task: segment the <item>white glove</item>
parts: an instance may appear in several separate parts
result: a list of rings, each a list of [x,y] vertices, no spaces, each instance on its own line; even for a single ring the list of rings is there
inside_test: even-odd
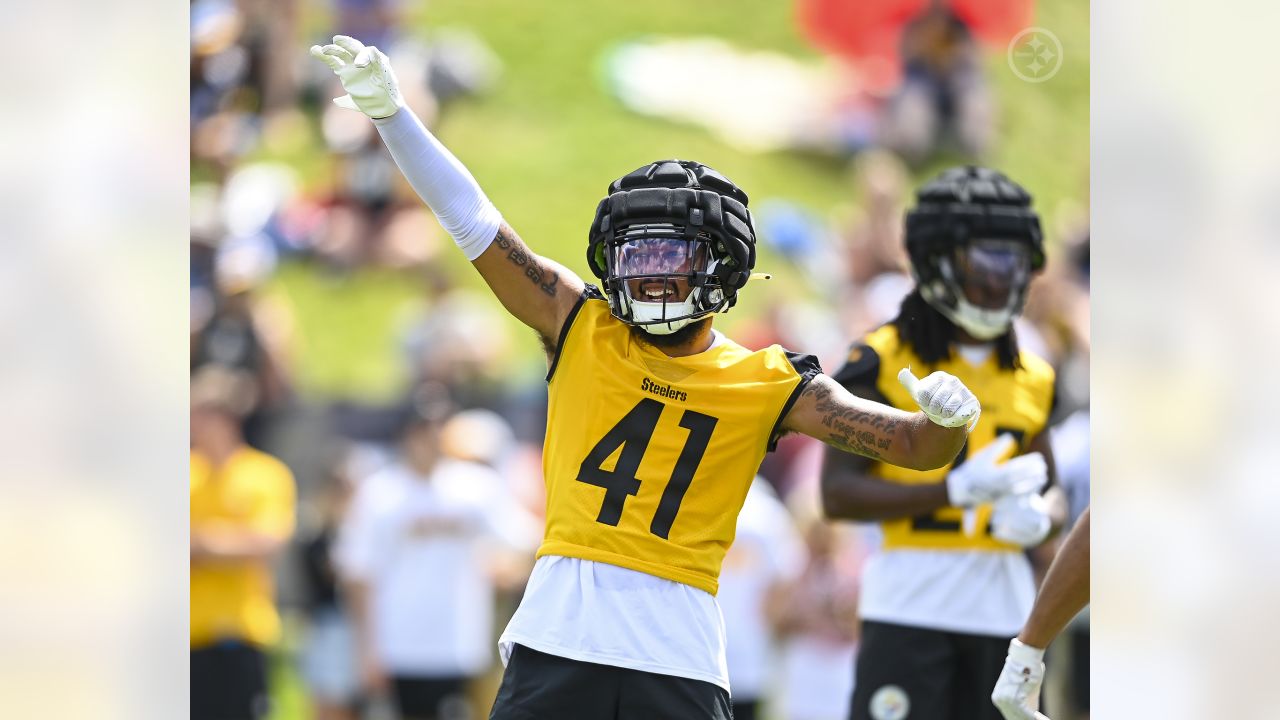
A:
[[[1034,493],[1025,493],[1005,496],[996,501],[991,516],[992,536],[999,540],[1025,547],[1037,546],[1049,535],[1051,524],[1047,502],[1041,495]]]
[[[947,491],[950,504],[959,507],[966,507],[994,501],[1006,495],[1033,493],[1039,491],[1047,481],[1047,464],[1039,452],[1017,456],[997,466],[996,461],[1010,450],[1016,441],[1011,435],[1003,434],[981,450],[968,457],[965,462],[951,471],[946,478]]]
[[[1011,641],[1006,660],[991,697],[993,703],[1007,720],[1050,720],[1047,716],[1038,712],[1040,691],[1045,669],[1042,659],[1045,650],[1025,645],[1015,638]]]
[[[922,380],[916,378],[909,368],[903,368],[898,375],[898,379],[932,422],[944,427],[973,426],[977,421],[981,409],[978,399],[957,377],[938,370]]]
[[[384,118],[395,114],[404,104],[397,81],[387,57],[374,46],[365,46],[359,41],[345,35],[335,35],[331,45],[310,47],[310,54],[326,63],[335,72],[347,94],[332,101],[341,108],[359,111],[374,119]]]

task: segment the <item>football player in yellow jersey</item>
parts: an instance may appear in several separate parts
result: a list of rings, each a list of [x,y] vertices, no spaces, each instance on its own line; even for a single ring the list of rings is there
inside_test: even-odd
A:
[[[1054,372],[1046,362],[1018,348],[1012,322],[1023,306],[1030,280],[1045,262],[1039,221],[1026,191],[1002,174],[986,168],[964,167],[945,171],[918,190],[916,207],[906,214],[905,238],[916,286],[903,301],[898,317],[857,342],[835,378],[850,392],[906,409],[913,401],[892,378],[902,365],[954,374],[983,399],[983,412],[961,454],[952,466],[925,471],[902,468],[881,461],[828,452],[822,478],[823,502],[828,517],[879,522],[883,546],[865,565],[859,605],[863,624],[851,713],[853,720],[960,720],[1001,718],[989,699],[990,688],[1001,670],[1007,645],[1025,621],[1035,594],[1032,569],[1023,549],[1039,545],[1062,520],[1062,504],[1042,497],[1054,474],[1046,429],[1053,398]]]
[[[508,311],[542,336],[548,356],[549,411],[543,466],[547,491],[547,526],[538,559],[519,609],[498,643],[506,669],[491,718],[678,719],[731,717],[723,622],[715,600],[718,572],[752,479],[767,450],[783,432],[802,432],[847,451],[923,471],[952,461],[980,411],[976,397],[952,375],[937,372],[920,381],[903,369],[920,411],[900,410],[854,396],[824,375],[813,356],[791,354],[776,346],[753,353],[711,329],[711,316],[732,306],[755,264],[755,235],[745,193],[722,175],[698,163],[672,160],[649,164],[612,182],[590,228],[587,260],[604,290],[586,284],[566,268],[532,252],[487,199],[468,171],[405,109],[385,55],[346,36],[311,52],[334,70],[348,94],[334,102],[370,116],[398,165]]]

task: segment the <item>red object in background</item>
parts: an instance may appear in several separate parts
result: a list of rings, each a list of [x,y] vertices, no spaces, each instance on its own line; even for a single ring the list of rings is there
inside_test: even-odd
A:
[[[804,36],[819,49],[852,61],[861,69],[865,81],[872,86],[886,89],[895,85],[899,71],[899,44],[903,27],[937,1],[947,7],[966,23],[977,38],[988,44],[1002,48],[1020,31],[1032,24],[1034,0],[797,0],[797,19]]]

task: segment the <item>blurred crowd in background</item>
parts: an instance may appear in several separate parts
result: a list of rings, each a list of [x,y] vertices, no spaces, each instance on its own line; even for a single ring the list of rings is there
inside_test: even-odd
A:
[[[450,240],[404,183],[369,121],[328,102],[339,91],[327,68],[306,58],[305,46],[339,32],[379,45],[393,58],[408,103],[430,127],[460,99],[482,96],[499,81],[498,56],[475,37],[456,32],[424,36],[404,32],[406,5],[399,0],[332,0],[329,27],[313,27],[298,0],[195,0],[191,5],[191,345],[193,458],[242,460],[207,472],[243,472],[249,485],[276,488],[243,515],[266,540],[238,577],[202,565],[200,543],[218,541],[197,516],[193,459],[192,648],[243,643],[260,650],[269,670],[271,718],[396,718],[395,697],[436,697],[444,720],[484,717],[498,684],[496,637],[518,600],[542,532],[541,448],[546,398],[536,341],[513,331],[495,300],[460,279]],[[924,9],[900,23],[894,71],[874,74],[883,91],[845,106],[838,154],[848,161],[848,202],[819,217],[799,210],[786,198],[753,198],[762,244],[814,290],[740,320],[732,335],[753,349],[774,343],[818,354],[828,371],[838,367],[849,343],[892,317],[912,285],[902,241],[902,215],[912,201],[913,169],[942,153],[980,161],[997,137],[976,29],[942,3],[915,3]],[[852,687],[860,564],[875,544],[859,526],[823,521],[817,489],[821,444],[792,436],[766,459],[740,518],[738,538],[725,561],[719,600],[725,614],[734,697],[762,698],[771,719],[842,719]],[[1056,366],[1059,385],[1052,435],[1061,480],[1077,517],[1089,498],[1089,230],[1083,210],[1046,228],[1050,255],[1018,326],[1019,342]],[[1087,717],[1087,655],[1087,618],[1081,618],[1063,646],[1051,651],[1048,705],[1055,720]],[[270,598],[280,617],[220,617],[216,606],[232,586]],[[798,23],[813,28],[813,13],[838,11],[842,3],[803,2]]]

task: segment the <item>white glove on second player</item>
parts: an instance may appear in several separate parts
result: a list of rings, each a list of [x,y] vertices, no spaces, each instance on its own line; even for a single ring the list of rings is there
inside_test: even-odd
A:
[[[976,423],[981,410],[980,403],[974,394],[955,376],[941,371],[934,372],[922,380],[916,378],[909,368],[903,368],[898,375],[899,381],[909,392],[914,400],[933,423],[946,427],[957,427],[966,425],[971,428]]]
[[[960,508],[994,501],[1008,495],[1017,495],[1038,492],[1048,480],[1047,466],[1042,454],[1036,452],[1015,457],[1001,464],[996,462],[1013,447],[1015,440],[1011,435],[1004,434],[978,452],[972,454],[964,462],[949,473],[946,480],[949,503]]]
[[[1050,534],[1051,522],[1047,501],[1040,495],[1033,492],[1006,496],[996,500],[991,517],[992,536],[996,539],[1023,547],[1032,547],[1040,544]]]
[[[1023,644],[1015,638],[1011,641],[1006,660],[991,697],[993,703],[1007,720],[1050,720],[1047,716],[1038,712],[1040,691],[1045,669],[1043,661],[1044,650]]]
[[[334,103],[342,108],[359,111],[374,119],[385,118],[395,114],[404,104],[395,75],[386,56],[374,46],[364,46],[359,40],[343,35],[335,35],[331,45],[310,47],[310,54],[326,63],[335,73],[348,94],[334,99]]]

